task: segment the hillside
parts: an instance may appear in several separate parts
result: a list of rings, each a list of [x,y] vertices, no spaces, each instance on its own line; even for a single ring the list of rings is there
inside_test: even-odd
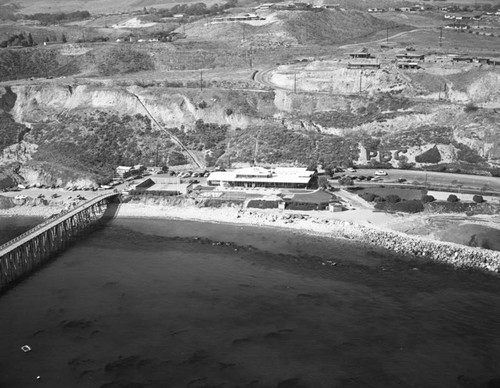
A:
[[[363,12],[346,10],[330,10],[321,9],[312,11],[282,11],[263,14],[265,21],[208,23],[201,21],[178,29],[184,32],[191,38],[226,41],[238,41],[249,47],[257,48],[265,46],[271,47],[280,45],[311,44],[324,44],[329,45],[369,35],[383,29],[396,27],[395,23],[383,21]]]
[[[298,93],[263,93],[214,89],[203,91],[194,89],[127,86],[44,85],[18,86],[3,90],[2,99],[8,125],[5,136],[12,141],[5,145],[0,164],[6,166],[18,162],[22,163],[21,174],[27,182],[54,185],[70,184],[85,186],[109,180],[118,164],[166,164],[172,166],[189,163],[189,156],[176,142],[178,138],[186,148],[198,155],[206,166],[253,163],[276,165],[312,165],[320,163],[326,166],[347,165],[352,163],[399,167],[435,165],[478,172],[500,165],[500,114],[493,110],[481,109],[469,110],[444,103],[419,103],[383,95],[375,97],[344,97],[316,96],[314,101],[304,101]],[[286,98],[290,107],[300,103],[302,109],[312,102],[315,110],[281,110]],[[391,154],[404,149],[404,158],[386,157],[380,150]],[[367,159],[368,151],[376,157],[376,163]],[[152,117],[160,123],[160,128],[152,122]]]
[[[20,1],[0,0],[0,4],[15,3],[19,5],[19,12],[26,14],[43,13],[69,12],[79,10],[88,10],[94,13],[105,13],[141,10],[145,7],[151,7],[164,8],[177,3],[189,3],[197,1],[182,1],[168,2],[157,0],[124,0],[119,2],[108,0],[26,0]],[[212,3],[212,1],[206,1],[206,3]]]

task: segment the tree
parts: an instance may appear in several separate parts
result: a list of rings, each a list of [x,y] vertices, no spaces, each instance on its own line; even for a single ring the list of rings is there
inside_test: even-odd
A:
[[[423,195],[422,197],[422,201],[424,204],[427,203],[435,201],[435,198],[431,195]]]
[[[484,202],[484,198],[480,195],[474,195],[473,197],[473,201],[477,203],[481,203]]]
[[[456,195],[452,194],[450,194],[447,199],[448,202],[450,202],[454,203],[459,201],[459,199]]]
[[[386,201],[390,203],[396,203],[401,201],[401,199],[398,195],[394,194],[390,194],[385,197]]]
[[[350,177],[346,176],[339,178],[339,184],[345,186],[350,186],[354,184],[352,179]]]
[[[318,187],[321,188],[326,189],[328,186],[328,180],[326,176],[319,176],[318,179]]]
[[[63,32],[61,39],[62,43],[67,43],[67,39],[65,34]]]
[[[32,35],[30,32],[28,35],[28,44],[31,48],[32,47],[35,45],[33,39]]]
[[[56,53],[52,50],[41,48],[37,48],[33,53],[31,59],[32,61],[38,68],[46,78],[47,78],[52,71],[58,67],[58,63],[56,59]]]

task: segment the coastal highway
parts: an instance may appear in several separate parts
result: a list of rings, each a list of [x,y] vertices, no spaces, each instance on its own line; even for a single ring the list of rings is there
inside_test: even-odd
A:
[[[500,192],[500,177],[482,176],[448,173],[432,172],[409,170],[389,169],[385,171],[389,174],[382,177],[382,181],[373,183],[390,183],[400,179],[406,179],[407,183],[417,181],[421,183],[427,183],[432,185],[447,186],[456,188],[458,192],[461,188],[465,189],[471,188],[480,189],[484,188],[489,191],[496,191]],[[347,172],[340,174],[355,175],[373,176],[376,170],[372,169],[358,169],[355,173]]]

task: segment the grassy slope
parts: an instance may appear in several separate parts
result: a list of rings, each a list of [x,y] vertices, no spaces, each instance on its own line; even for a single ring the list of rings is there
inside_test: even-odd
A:
[[[329,44],[343,42],[356,37],[365,36],[388,27],[395,27],[395,23],[383,21],[372,16],[364,12],[354,11],[321,11],[317,12],[291,12],[283,13],[279,16],[285,19],[285,30],[296,38],[302,43],[310,43]]]
[[[123,0],[118,2],[114,0],[23,0],[20,5],[22,8],[20,12],[26,14],[42,12],[56,13],[57,12],[68,12],[78,10],[87,10],[92,13],[122,12],[124,11],[139,10],[147,7],[166,8],[179,3],[195,3],[199,1],[189,0],[185,1],[181,0],[176,1],[148,0]],[[0,5],[10,3],[10,0],[0,0]],[[204,1],[210,5],[213,1]]]

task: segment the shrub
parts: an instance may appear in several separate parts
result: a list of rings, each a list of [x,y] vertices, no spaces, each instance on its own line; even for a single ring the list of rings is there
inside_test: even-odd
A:
[[[419,163],[439,163],[441,160],[441,155],[437,146],[434,146],[434,147],[415,157],[415,161]]]
[[[376,209],[390,211],[398,212],[415,213],[423,211],[424,207],[421,201],[417,200],[411,200],[407,201],[393,203],[386,202],[384,203],[377,203],[375,206]]]
[[[464,108],[464,112],[468,113],[477,111],[479,108],[472,102],[470,102],[466,104]]]
[[[423,195],[422,198],[422,203],[427,204],[425,203],[434,202],[435,200],[435,198],[431,195]]]
[[[473,201],[477,203],[481,203],[485,201],[484,200],[482,196],[480,195],[474,195],[473,197]]]
[[[396,203],[401,201],[401,199],[398,195],[394,194],[389,194],[391,195],[387,195],[385,199],[388,203]]]
[[[455,195],[454,194],[450,194],[447,199],[448,202],[453,202],[451,203],[459,202],[459,198]]]
[[[254,200],[250,200],[247,205],[248,208],[256,208],[265,209],[274,208],[274,209],[278,208],[278,205],[279,201],[274,201]]]
[[[360,197],[369,202],[373,202],[377,196],[373,193],[365,192],[367,193],[364,193],[360,194]]]
[[[176,151],[173,151],[169,156],[168,162],[170,163],[168,164],[173,166],[187,164],[188,162],[184,154],[181,153]]]
[[[346,176],[345,177],[341,177],[339,180],[339,184],[345,186],[353,185],[353,181],[350,177]]]
[[[319,176],[318,179],[318,187],[326,189],[328,186],[328,180],[326,176]]]

